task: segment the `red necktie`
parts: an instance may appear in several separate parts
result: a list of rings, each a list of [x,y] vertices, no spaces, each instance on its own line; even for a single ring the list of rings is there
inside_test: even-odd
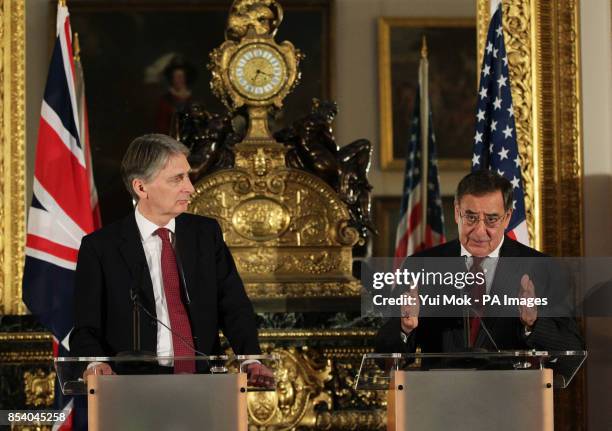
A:
[[[186,309],[181,299],[180,282],[176,258],[175,253],[170,240],[170,231],[165,228],[159,228],[154,232],[160,237],[162,242],[161,263],[163,283],[166,300],[172,332],[172,339],[174,354],[176,356],[195,356],[191,327]],[[195,361],[182,361],[175,361],[174,366],[174,373],[195,373]]]
[[[474,347],[479,330],[480,329],[481,317],[483,315],[484,309],[482,302],[486,289],[486,279],[481,282],[476,279],[470,291],[470,297],[472,300],[472,312],[474,316],[470,318],[470,334],[469,347]],[[485,274],[481,265],[485,258],[483,257],[473,257],[472,265],[469,271],[474,274],[479,273]]]

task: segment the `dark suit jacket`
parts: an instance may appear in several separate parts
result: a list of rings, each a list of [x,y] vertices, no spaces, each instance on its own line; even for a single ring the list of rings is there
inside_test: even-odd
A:
[[[152,314],[156,314],[152,283],[134,213],[122,220],[105,227],[83,238],[79,252],[76,273],[75,300],[75,324],[70,340],[71,353],[75,356],[110,356],[132,349],[132,302],[130,298],[130,289],[137,289],[143,306]],[[185,285],[190,301],[186,306],[190,320],[196,349],[207,354],[220,354],[219,328],[224,332],[236,354],[260,354],[254,311],[245,291],[231,255],[223,239],[221,230],[216,220],[190,214],[182,214],[175,218],[175,247],[183,268]],[[157,323],[141,312],[140,320],[142,350],[157,352]]]
[[[486,334],[482,324],[474,347],[479,349],[496,350],[491,337],[500,350],[532,349],[545,350],[583,350],[583,342],[574,319],[567,317],[538,317],[530,336],[525,336],[524,327],[518,317],[484,317],[483,321],[492,336]],[[376,351],[382,353],[413,352],[418,345],[424,353],[455,352],[466,351],[463,319],[459,317],[419,317],[419,326],[408,336],[408,344],[402,341],[400,335],[401,327],[399,318],[390,318],[376,335]],[[545,255],[506,236],[500,250],[500,257],[545,257]],[[460,241],[455,240],[424,251],[415,255],[421,257],[460,257]],[[518,289],[523,272],[504,265],[503,258],[498,262],[491,290],[496,289],[496,283],[504,277],[506,282],[513,279],[511,284]],[[535,281],[536,289],[539,293],[544,288],[554,291],[555,283],[549,278]]]

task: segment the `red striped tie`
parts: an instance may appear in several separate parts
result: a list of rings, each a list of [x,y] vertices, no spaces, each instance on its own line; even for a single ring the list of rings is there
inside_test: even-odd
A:
[[[176,356],[195,356],[192,333],[188,315],[185,306],[181,300],[180,283],[175,253],[170,240],[170,231],[165,228],[159,228],[154,232],[160,237],[162,241],[161,263],[163,283],[166,300],[172,332],[172,339],[174,354]],[[175,361],[174,366],[174,373],[195,373],[195,361],[182,361]]]

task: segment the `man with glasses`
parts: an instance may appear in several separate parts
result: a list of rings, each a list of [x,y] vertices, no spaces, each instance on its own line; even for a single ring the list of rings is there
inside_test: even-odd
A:
[[[419,301],[401,308],[401,317],[391,318],[379,331],[376,338],[376,351],[385,353],[412,351],[418,346],[425,352],[441,352],[464,351],[473,349],[482,350],[532,349],[545,350],[582,350],[583,343],[574,320],[568,317],[538,317],[538,307],[519,305],[515,317],[488,317],[482,302],[483,295],[490,294],[494,286],[511,285],[517,298],[535,298],[536,288],[539,294],[554,288],[556,283],[550,278],[534,282],[527,272],[523,273],[514,265],[510,274],[507,265],[503,275],[496,278],[499,257],[514,258],[528,258],[545,257],[542,253],[520,243],[505,235],[512,213],[512,183],[492,171],[484,170],[469,174],[460,181],[456,191],[454,212],[460,238],[421,252],[415,256],[424,258],[437,257],[464,257],[466,271],[484,274],[481,284],[475,283],[468,289],[471,298],[481,298],[467,309],[469,316],[425,317],[419,319]],[[413,290],[411,295],[418,300],[417,290]]]

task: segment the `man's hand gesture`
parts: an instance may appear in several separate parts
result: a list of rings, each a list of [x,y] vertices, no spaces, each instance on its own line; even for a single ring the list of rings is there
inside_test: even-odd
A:
[[[520,319],[523,324],[530,329],[534,325],[538,314],[537,310],[537,306],[534,304],[531,308],[526,305],[519,305]],[[535,286],[526,273],[521,279],[521,287],[519,293],[519,298],[535,298]]]

